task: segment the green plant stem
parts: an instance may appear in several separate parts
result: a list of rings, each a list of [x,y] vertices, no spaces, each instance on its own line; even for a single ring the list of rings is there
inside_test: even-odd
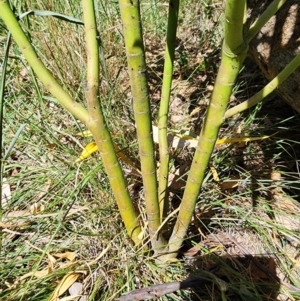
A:
[[[169,3],[169,9],[167,33],[167,42],[165,52],[164,70],[163,74],[162,93],[159,112],[159,120],[158,124],[159,136],[159,152],[160,156],[159,179],[159,197],[161,220],[161,222],[166,215],[167,210],[168,194],[167,188],[168,186],[169,160],[169,152],[167,134],[167,127],[169,107],[169,103],[171,91],[173,71],[173,67],[175,50],[176,37],[178,18],[179,6],[180,0],[171,0]]]
[[[258,33],[263,27],[276,13],[282,6],[286,1],[287,0],[274,0],[266,9],[252,24],[249,29],[247,36],[247,42],[250,42]]]
[[[7,1],[0,1],[0,16],[3,20],[8,29],[11,33],[16,43],[19,47],[31,68],[32,68],[37,76],[45,86],[48,91],[59,101],[62,106],[77,118],[85,124],[88,118],[88,113],[86,109],[78,103],[73,100],[71,96],[67,93],[55,79],[38,57],[34,49],[21,28]]]
[[[152,247],[155,253],[162,249],[165,243],[160,233],[155,234],[160,225],[160,211],[158,199],[158,195],[156,171],[156,164],[154,154],[154,147],[152,131],[151,113],[146,74],[146,66],[140,15],[139,0],[119,0],[120,11],[123,24],[123,28],[130,81],[133,100],[133,107],[136,124],[139,147],[139,152],[141,163],[141,169],[143,181],[147,216],[149,231]]]
[[[112,190],[115,196],[120,213],[128,233],[135,243],[136,244],[140,243],[139,235],[141,231],[138,219],[138,217],[128,191],[127,184],[116,154],[112,140],[103,115],[99,98],[99,52],[94,4],[94,0],[83,0],[83,14],[85,27],[87,54],[87,77],[86,98],[88,107],[89,117],[87,125],[93,136],[97,144],[106,173],[107,172]]]
[[[222,49],[222,53],[221,64],[219,69],[207,114],[204,121],[191,167],[176,223],[169,241],[169,247],[170,257],[176,256],[185,236],[195,208],[196,203],[201,187],[205,175],[205,171],[208,164],[217,139],[219,130],[223,122],[223,117],[232,92],[233,87],[240,69],[246,56],[247,48],[243,39],[243,23],[246,0],[227,0],[225,11],[225,36]]]
[[[255,105],[266,97],[271,93],[290,75],[300,66],[300,54],[298,54],[280,73],[261,90],[253,96],[247,100],[240,104],[226,111],[226,112],[224,116],[225,119],[230,117],[243,111],[250,108]]]
[[[244,21],[244,17],[246,5],[246,1],[244,0],[238,1],[240,0],[228,0],[226,4],[225,13],[225,28],[224,39],[225,43],[223,45],[223,49],[225,45],[225,49],[223,51],[228,49],[229,53],[225,55],[229,57],[231,56],[235,57],[243,51],[245,50],[245,46],[243,34],[244,26],[243,27]]]

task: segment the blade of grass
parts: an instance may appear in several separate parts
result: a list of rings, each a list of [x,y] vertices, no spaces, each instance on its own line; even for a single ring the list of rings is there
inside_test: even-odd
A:
[[[58,18],[58,19],[73,23],[75,24],[84,25],[84,24],[81,20],[62,14],[51,11],[43,10],[30,10],[19,15],[18,18],[18,19],[22,19],[24,17],[29,15],[42,16],[42,17],[46,16],[50,16]]]

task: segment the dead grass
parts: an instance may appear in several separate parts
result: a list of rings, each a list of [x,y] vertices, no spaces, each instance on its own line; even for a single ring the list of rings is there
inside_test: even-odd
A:
[[[242,135],[253,136],[276,134],[267,140],[246,144],[221,146],[215,150],[212,161],[219,177],[218,182],[213,179],[212,170],[208,171],[189,232],[189,238],[183,248],[179,261],[163,267],[157,266],[146,250],[135,250],[125,233],[101,163],[95,156],[78,165],[74,163],[84,145],[89,142],[89,138],[80,138],[75,135],[82,130],[82,125],[60,108],[38,83],[22,58],[17,48],[12,46],[5,100],[4,151],[8,151],[10,142],[17,138],[4,168],[4,176],[11,191],[3,200],[2,241],[0,272],[0,297],[4,300],[47,300],[67,273],[74,276],[87,300],[113,300],[125,292],[154,284],[181,280],[216,265],[220,268],[216,275],[218,281],[197,290],[174,293],[160,300],[298,300],[299,291],[294,290],[299,286],[299,204],[291,198],[298,199],[299,183],[298,161],[299,119],[276,99],[266,103],[260,111],[254,109],[225,123],[221,133],[222,137]],[[221,34],[219,27],[222,3],[206,1],[187,0],[183,2],[178,38],[170,128],[180,130],[190,130],[198,134],[218,65]],[[137,152],[129,86],[117,2],[99,1],[100,33],[106,60],[102,64],[101,97],[109,125],[121,147],[135,160]],[[23,21],[24,26],[30,28],[33,43],[41,57],[56,77],[63,82],[77,101],[84,103],[85,61],[84,36],[81,28],[49,18],[31,18]],[[142,3],[146,25],[144,29],[148,62],[153,113],[155,117],[160,94],[165,16],[168,5],[155,0]],[[249,96],[261,81],[254,69],[247,70],[238,85],[239,89],[231,105]],[[31,9],[50,9],[81,18],[81,12],[75,2],[67,2],[59,7],[56,1],[31,2],[26,5]],[[173,153],[173,172],[178,170],[191,159],[192,151],[187,148]],[[174,186],[172,205],[174,210],[179,204],[183,184]],[[262,265],[278,276],[280,284],[262,270]],[[137,196],[141,196],[141,184],[136,184]],[[281,106],[279,110],[271,111],[274,102]],[[141,180],[133,177],[128,179],[132,185]],[[259,267],[254,264],[249,254],[259,261]],[[15,137],[20,125],[25,128]],[[71,295],[66,291],[60,299]],[[144,207],[139,197],[139,208]]]

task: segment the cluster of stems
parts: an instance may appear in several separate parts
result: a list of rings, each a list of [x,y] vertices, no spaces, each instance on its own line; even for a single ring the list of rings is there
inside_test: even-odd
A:
[[[148,231],[154,254],[164,260],[176,257],[186,235],[196,204],[208,164],[216,142],[223,120],[257,103],[272,91],[300,65],[300,55],[297,55],[293,61],[272,81],[261,91],[244,103],[226,112],[227,107],[234,85],[247,53],[249,42],[286,1],[280,0],[274,0],[267,9],[252,25],[249,29],[246,28],[245,13],[247,9],[246,0],[226,0],[225,12],[224,37],[222,48],[220,65],[216,79],[214,88],[195,151],[175,225],[169,237],[165,237],[164,225],[168,211],[169,197],[168,193],[169,155],[169,147],[167,137],[169,106],[171,92],[175,51],[176,34],[180,0],[170,0],[169,7],[163,79],[158,125],[159,131],[159,147],[160,163],[158,173],[152,131],[152,118],[146,71],[145,54],[139,0],[119,0],[119,5],[123,26],[124,38],[133,102],[133,107],[138,141],[147,217]],[[136,245],[141,245],[143,238],[141,234],[140,215],[136,210],[130,197],[121,164],[118,160],[112,138],[103,114],[99,94],[99,51],[97,25],[93,0],[82,0],[87,52],[87,84],[85,93],[87,109],[73,100],[69,93],[63,89],[39,58],[18,22],[7,1],[0,0],[0,16],[4,22],[27,61],[45,87],[61,104],[68,111],[85,124],[92,134],[98,147],[100,155],[121,215],[128,234]]]

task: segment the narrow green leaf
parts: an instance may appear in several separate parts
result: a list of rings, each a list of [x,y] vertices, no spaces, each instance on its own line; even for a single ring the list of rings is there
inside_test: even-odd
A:
[[[19,20],[25,17],[25,16],[32,15],[44,17],[49,17],[47,16],[55,17],[64,21],[71,22],[69,23],[74,23],[80,25],[84,25],[84,22],[79,19],[77,19],[73,17],[58,13],[46,10],[30,10],[19,15],[18,18]]]

